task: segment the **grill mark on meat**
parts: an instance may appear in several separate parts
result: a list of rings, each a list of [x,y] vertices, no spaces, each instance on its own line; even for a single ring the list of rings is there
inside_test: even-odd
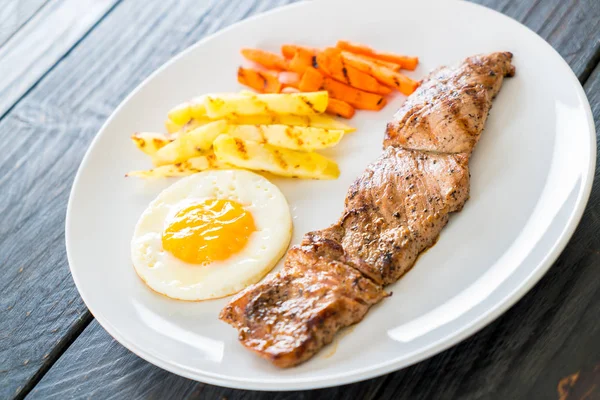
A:
[[[336,332],[343,327],[360,321],[371,306],[387,296],[380,285],[374,283],[343,262],[323,259],[308,249],[296,247],[290,250],[286,259],[286,268],[277,275],[271,275],[262,282],[247,289],[236,296],[222,311],[221,318],[228,321],[239,330],[240,340],[247,347],[270,360],[276,365],[283,367],[303,361],[309,358],[319,349],[332,341]]]
[[[382,286],[396,281],[412,267],[420,255],[435,244],[451,213],[461,210],[469,196],[469,157],[480,136],[494,97],[499,91],[503,78],[514,74],[510,53],[494,53],[489,55],[471,57],[455,68],[441,67],[431,73],[401,107],[387,127],[383,153],[349,188],[345,201],[345,210],[338,222],[325,229],[307,233],[300,244],[289,250],[282,270],[238,294],[221,312],[220,318],[239,330],[239,338],[243,345],[280,367],[294,366],[310,358],[331,341],[338,330],[361,320],[371,306],[387,296]]]
[[[477,142],[491,106],[492,99],[499,90],[504,76],[513,76],[514,68],[510,63],[511,53],[495,53],[487,56],[477,56],[468,58],[456,69],[442,67],[432,72],[423,82],[414,94],[409,97],[396,114],[393,121],[387,124],[385,145],[394,145],[419,150],[436,151],[446,153],[470,153]],[[408,123],[415,113],[420,113],[419,124]]]

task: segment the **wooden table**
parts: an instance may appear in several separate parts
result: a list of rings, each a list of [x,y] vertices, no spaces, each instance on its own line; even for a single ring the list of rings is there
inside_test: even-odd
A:
[[[560,258],[533,290],[495,322],[462,343],[424,362],[391,374],[352,385],[306,392],[276,393],[250,392],[221,388],[181,378],[145,362],[117,343],[99,326],[84,305],[70,276],[64,245],[65,210],[74,175],[88,145],[104,121],[129,92],[165,61],[201,38],[242,19],[292,1],[281,0],[4,0],[0,9],[0,228],[0,398],[63,399],[67,398],[120,399],[154,398],[243,399],[456,399],[600,399],[600,183],[596,181],[583,220]],[[600,126],[600,0],[476,0],[524,23],[552,44],[568,62],[585,89],[593,109],[597,131]]]

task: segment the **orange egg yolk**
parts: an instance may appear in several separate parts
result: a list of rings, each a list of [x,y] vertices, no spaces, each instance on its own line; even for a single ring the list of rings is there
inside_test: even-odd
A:
[[[242,249],[246,244],[250,236],[256,229],[252,214],[244,209],[242,205],[232,200],[210,199],[186,208],[178,212],[174,217],[163,233],[162,240],[163,248],[177,258],[190,264],[207,264],[211,262],[225,260]]]

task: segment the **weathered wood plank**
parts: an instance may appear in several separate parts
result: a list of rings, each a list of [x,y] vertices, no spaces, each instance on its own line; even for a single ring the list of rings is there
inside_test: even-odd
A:
[[[193,398],[321,398],[330,397],[407,398],[445,397],[447,393],[465,393],[467,398],[484,398],[494,392],[485,392],[486,385],[505,391],[508,395],[522,392],[504,386],[521,380],[517,363],[525,364],[540,351],[545,351],[543,360],[551,363],[556,344],[564,342],[563,326],[555,322],[557,310],[578,309],[579,300],[573,300],[570,307],[562,308],[567,299],[582,290],[587,294],[592,290],[581,286],[581,278],[593,283],[588,274],[577,272],[586,261],[591,264],[595,259],[581,259],[576,265],[571,262],[580,252],[570,245],[550,274],[520,303],[502,318],[468,341],[426,362],[389,376],[345,387],[311,392],[270,394],[230,390],[196,383],[167,373],[142,361],[118,345],[94,322],[63,355],[30,395],[35,398],[93,397],[106,398],[188,397]],[[11,127],[18,130],[19,141],[9,147],[10,158],[4,165],[16,166],[8,179],[0,169],[0,192],[5,178],[19,184],[18,175],[32,176],[46,172],[52,163],[47,157],[38,167],[30,165],[22,155],[36,154],[48,144],[52,149],[46,157],[59,154],[53,147],[65,152],[67,160],[54,168],[60,171],[59,181],[51,172],[44,175],[45,184],[29,178],[11,198],[10,207],[19,207],[17,200],[31,187],[37,190],[24,201],[42,207],[49,196],[44,191],[60,182],[71,182],[73,171],[65,172],[64,167],[75,168],[93,133],[124,95],[167,58],[199,38],[207,31],[214,31],[232,19],[254,12],[253,7],[269,7],[276,3],[267,1],[245,2],[215,2],[209,13],[189,5],[187,1],[180,5],[151,2],[143,3],[126,0],[57,68],[16,107],[0,125],[0,139]],[[542,33],[569,61],[580,79],[584,80],[599,53],[596,40],[598,8],[594,0],[571,1],[501,0],[497,2],[489,0],[491,6],[546,32]],[[65,281],[48,283],[50,289],[62,289],[65,297],[74,302],[67,310],[77,309],[81,305],[70,281],[62,248],[58,273]],[[0,239],[25,222],[34,219],[30,205],[13,213],[19,218],[14,227],[0,227]],[[58,131],[75,142],[69,147],[46,141]],[[43,283],[25,281],[12,299],[22,298],[26,289],[39,290]],[[78,114],[80,126],[64,127],[65,109]],[[58,321],[73,329],[82,326],[69,316],[58,315]],[[53,195],[60,199],[53,204],[64,208],[67,190],[60,189]],[[47,221],[49,233],[62,226],[62,220]],[[522,311],[535,313],[536,317],[524,324]],[[543,383],[542,371],[531,370],[534,380]],[[102,64],[102,68],[81,62],[89,57]],[[42,115],[50,121],[50,127],[42,126],[37,119]],[[38,267],[47,274],[53,268],[43,261]],[[0,360],[7,348],[0,337]],[[27,128],[40,131],[42,139],[35,138]],[[581,304],[598,300],[585,294]],[[582,235],[580,226],[577,236],[593,235],[589,227]],[[6,345],[18,346],[20,341],[13,337]],[[45,208],[36,215],[47,217],[49,210]],[[586,215],[597,217],[597,212],[589,208]],[[26,244],[35,243],[34,236],[30,234]],[[558,273],[566,264],[569,274]],[[87,90],[81,90],[81,81],[86,81]],[[60,95],[52,93],[58,89],[65,90]],[[44,339],[34,343],[42,348]],[[23,324],[23,316],[13,324]],[[131,14],[137,17],[131,27]],[[131,68],[118,68],[124,62]],[[41,113],[40,104],[49,109]],[[33,329],[30,324],[21,331]],[[165,20],[151,19],[158,15]],[[565,254],[575,254],[565,260]],[[102,91],[97,90],[102,82]]]
[[[0,47],[25,24],[42,9],[43,6],[51,0],[9,0],[0,7]]]
[[[31,391],[27,398],[32,399],[58,400],[67,398],[138,399],[219,399],[226,398],[230,400],[237,399],[242,392],[245,399],[269,399],[278,400],[298,398],[301,392],[291,392],[271,393],[230,390],[192,381],[167,372],[144,361],[131,353],[111,338],[95,320],[86,329],[80,337],[50,371],[48,375]],[[321,399],[362,399],[367,400],[372,399],[383,379],[311,392],[309,396],[305,394],[300,398]],[[54,375],[55,370],[60,372],[60,377]]]
[[[0,398],[20,397],[30,389],[88,323],[91,319],[74,286],[68,268],[64,245],[64,221],[70,186],[81,159],[93,136],[119,102],[148,75],[170,58],[202,37],[250,15],[286,2],[277,0],[235,1],[204,0],[164,1],[128,0],[118,6],[77,46],[0,121],[0,141],[4,144],[0,158],[0,263],[0,377]]]
[[[0,117],[8,110],[92,28],[119,0],[53,0],[44,7],[37,13],[8,40],[0,49]],[[16,13],[18,7],[14,9]]]
[[[596,0],[566,0],[562,1],[548,0],[529,0],[525,1],[507,0],[474,0],[476,2],[501,12],[519,21],[537,33],[552,45],[566,60],[579,78],[582,83],[586,81],[592,71],[600,60],[600,3]]]

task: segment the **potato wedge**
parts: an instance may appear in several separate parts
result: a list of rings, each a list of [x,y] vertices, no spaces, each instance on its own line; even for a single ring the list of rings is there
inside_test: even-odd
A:
[[[138,149],[139,149],[146,154],[152,156],[161,148],[170,143],[173,140],[161,133],[143,132],[135,133],[131,136],[132,140]]]
[[[192,118],[190,121],[183,125],[177,125],[168,118],[165,122],[165,126],[167,127],[167,131],[171,139],[175,139],[180,133],[184,132],[188,132],[200,126],[215,121],[205,116],[205,117],[196,118]]]
[[[180,104],[171,109],[168,113],[168,121],[175,126],[182,126],[187,123],[193,118],[206,117],[205,97],[207,96],[202,95],[191,100]],[[166,130],[169,130],[168,125]],[[169,122],[165,123],[169,125]]]
[[[188,132],[180,132],[176,139],[158,150],[153,157],[153,162],[155,166],[159,166],[169,164],[176,164],[189,159],[200,155],[210,149],[215,138],[227,129],[227,122],[223,120],[219,120],[198,127]]]
[[[349,133],[355,131],[356,129],[327,115],[318,114],[301,116],[295,115],[267,115],[245,116],[240,116],[228,118],[228,121],[233,124],[244,125],[267,125],[276,124],[303,127],[310,127],[331,130],[341,130],[345,133]]]
[[[324,91],[319,92],[280,94],[251,94],[207,95],[205,104],[208,117],[213,118],[228,118],[237,116],[258,115],[289,114],[298,115],[309,115],[318,114],[324,112],[327,106],[328,100],[328,93]]]
[[[219,161],[212,152],[202,156],[194,157],[180,163],[164,165],[148,170],[133,171],[126,174],[127,177],[156,178],[167,177],[174,177],[185,176],[209,169],[214,169],[233,168],[233,167]]]
[[[175,139],[182,133],[186,133],[191,131],[201,126],[216,121],[208,118],[206,116],[198,118],[193,118],[187,123],[180,127],[178,131],[170,133],[169,138],[171,139]]]
[[[242,168],[266,171],[282,176],[318,179],[336,179],[340,173],[337,163],[319,154],[310,152],[300,152],[281,148],[252,141],[248,141],[226,135],[220,135],[213,143],[214,152],[219,161]]]
[[[326,114],[302,115],[266,115],[244,116],[230,116],[225,119],[232,124],[243,125],[270,125],[275,124],[302,127],[311,127],[332,130],[341,130],[347,134],[355,131],[356,129]],[[183,131],[189,131],[199,126],[207,124],[217,120],[207,117],[203,117],[195,117],[186,124],[182,126],[176,126],[177,130],[168,129],[168,133],[176,135],[183,129]],[[167,119],[166,124],[173,123]]]
[[[165,121],[165,126],[167,133],[172,134],[173,134],[179,131],[184,125],[181,125],[177,124],[170,119],[168,117]]]
[[[175,107],[168,112],[168,118],[174,123],[181,126],[185,124],[190,121],[192,117],[190,103],[186,102],[181,104],[180,104]]]
[[[190,113],[192,118],[197,118],[206,117],[205,97],[207,96],[203,95],[190,100]]]
[[[311,151],[335,146],[340,141],[344,134],[343,130],[328,130],[319,128],[290,126],[277,124],[278,125],[229,125],[226,132],[230,136],[244,140],[249,140],[289,149],[301,151]]]

